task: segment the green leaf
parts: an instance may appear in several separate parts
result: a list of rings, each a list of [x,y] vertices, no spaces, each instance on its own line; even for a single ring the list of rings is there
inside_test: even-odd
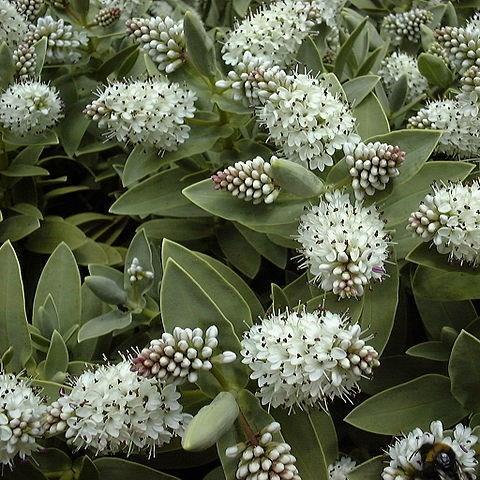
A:
[[[305,66],[306,70],[310,72],[314,75],[324,72],[324,68],[322,58],[320,53],[315,43],[309,35],[303,41],[300,47],[297,52],[296,56],[296,60],[301,64]]]
[[[360,320],[363,329],[368,329],[368,332],[375,336],[369,343],[375,347],[378,352],[382,353],[387,343],[393,328],[398,300],[399,276],[397,264],[390,264],[387,268],[387,273],[382,283],[365,292],[362,314]]]
[[[275,183],[287,191],[301,198],[319,197],[323,193],[324,189],[323,183],[313,172],[298,164],[284,159],[277,158],[272,160],[272,173]]]
[[[433,374],[428,374],[400,385],[388,389],[368,399],[358,406],[345,418],[346,422],[356,427],[369,432],[387,435],[398,435],[404,432],[412,430],[417,427],[427,429],[433,419],[442,421],[447,427],[454,424],[468,414],[452,395],[450,391],[450,380],[445,376]]]
[[[205,331],[214,324],[219,330],[219,349],[233,351],[239,354],[240,348],[240,343],[232,325],[222,313],[216,304],[216,300],[210,297],[201,285],[183,268],[170,257],[164,266],[164,274],[161,286],[160,297],[160,307],[165,331],[172,332],[175,327],[190,328],[194,325],[200,327]],[[248,377],[247,368],[238,361],[222,366],[222,371],[228,383],[234,385],[242,387],[246,384]]]
[[[342,86],[347,96],[349,102],[353,105],[357,105],[361,103],[365,98],[375,87],[379,81],[380,77],[376,75],[364,75],[345,82]]]
[[[200,255],[180,245],[165,239],[162,245],[162,262],[165,266],[170,257],[181,267],[203,288],[205,292],[210,298],[215,300],[217,307],[228,320],[232,323],[238,336],[241,336],[247,325],[252,325],[252,316],[248,305],[241,295],[231,283],[219,272],[205,261]]]
[[[83,137],[91,121],[89,117],[82,112],[85,107],[85,101],[83,100],[68,106],[65,112],[65,117],[61,122],[58,129],[59,139],[65,151],[69,157],[72,157],[78,149],[81,143]],[[86,2],[82,0],[82,3],[88,3],[88,0]]]
[[[375,94],[371,92],[365,97],[363,101],[354,108],[354,115],[358,121],[357,130],[361,138],[368,138],[377,135],[381,135],[390,132],[389,122],[380,102]]]
[[[360,36],[367,25],[367,18],[364,18],[350,35],[346,41],[341,47],[336,56],[334,72],[341,79],[344,72],[345,67],[349,59],[353,54],[353,48],[355,43]]]
[[[80,15],[82,19],[86,19],[87,16],[89,11],[89,7],[90,3],[89,0],[72,0],[72,5],[75,11],[80,14]]]
[[[454,396],[469,412],[480,412],[480,371],[478,367],[480,360],[480,340],[469,333],[463,330],[457,338],[452,349],[448,370],[452,385],[451,389]]]
[[[441,58],[435,55],[427,53],[421,53],[418,58],[418,67],[420,72],[428,81],[430,85],[437,86],[446,89],[453,83],[454,76],[452,72]]]
[[[281,424],[283,438],[291,445],[293,455],[297,458],[296,465],[300,472],[303,480],[329,480],[328,465],[336,461],[338,453],[337,438],[333,422],[329,414],[320,410],[308,413],[304,412],[293,413],[289,414],[288,410],[280,409],[276,409],[273,413],[274,418]]]
[[[139,280],[135,281],[133,287],[130,279],[131,275],[127,272],[132,264],[134,259],[138,260],[140,265],[144,271],[149,271],[155,274],[153,266],[153,262],[152,251],[144,230],[139,230],[132,239],[125,258],[124,277],[124,289],[129,293],[129,297],[134,297],[133,300],[138,300],[138,296],[141,296],[148,291],[154,282],[154,278],[143,277]]]
[[[2,91],[7,88],[12,81],[16,70],[13,60],[11,51],[5,42],[0,43],[0,64],[2,65],[2,69],[0,71],[0,87]]]
[[[36,76],[40,77],[45,61],[47,48],[47,44],[48,40],[47,36],[44,36],[34,44],[35,54],[36,52],[35,72]]]
[[[450,354],[450,350],[446,344],[440,341],[429,341],[421,343],[409,348],[406,352],[409,356],[425,358],[436,361],[448,361]]]
[[[237,418],[239,410],[235,397],[229,392],[220,392],[210,404],[203,407],[199,411],[190,422],[182,439],[182,447],[188,451],[199,451],[204,450],[212,446],[230,429]]]
[[[208,36],[205,30],[203,23],[198,15],[189,11],[185,14],[184,21],[184,32],[187,50],[188,59],[201,74],[207,77],[213,77],[215,70],[215,49],[212,41]]]
[[[212,180],[207,179],[190,186],[183,190],[183,194],[193,203],[211,214],[228,220],[235,221],[257,231],[268,233],[268,226],[282,225],[298,221],[299,216],[303,213],[303,209],[306,204],[305,200],[282,200],[280,196],[274,204],[267,205],[265,204],[254,205],[249,202],[245,202],[234,197],[228,192],[218,191],[213,188]]]
[[[124,329],[130,325],[132,321],[132,316],[131,312],[123,312],[119,310],[114,310],[92,319],[81,326],[78,332],[78,342],[80,343],[90,339],[97,338],[115,331]]]
[[[35,452],[32,454],[35,464],[41,471],[46,473],[57,472],[65,471],[71,469],[72,462],[69,456],[61,450],[54,448],[46,448],[41,450],[41,452]]]
[[[124,305],[127,300],[127,293],[117,285],[118,284],[109,278],[98,276],[88,276],[84,278],[86,284],[95,295],[105,302],[111,305]]]
[[[0,243],[9,240],[13,242],[17,241],[29,235],[40,227],[40,221],[34,217],[26,215],[16,215],[3,220],[0,224]]]
[[[271,287],[271,293],[270,297],[272,301],[272,307],[273,311],[284,310],[287,308],[291,308],[287,297],[284,292],[279,286],[272,282]]]
[[[129,186],[145,176],[157,170],[161,167],[161,159],[159,151],[152,146],[141,143],[135,146],[129,155],[126,161],[122,176],[122,180],[123,186]]]
[[[57,376],[58,373],[65,374],[68,368],[69,356],[67,348],[62,337],[58,331],[54,330],[51,340],[50,346],[47,355],[44,368],[45,380],[54,380]]]
[[[0,265],[2,273],[0,277],[0,355],[2,355],[11,347],[13,347],[12,358],[9,365],[12,369],[17,371],[22,370],[32,353],[31,341],[28,326],[25,309],[25,300],[22,280],[20,266],[17,256],[10,242],[8,241],[0,247]]]
[[[348,480],[378,480],[381,476],[382,473],[385,466],[384,456],[379,455],[357,466],[353,471],[348,474]]]
[[[85,456],[81,459],[80,466],[80,471],[78,475],[78,480],[98,480],[100,479],[99,475],[99,471],[97,469],[95,465],[89,457]]]
[[[0,171],[0,174],[7,177],[16,178],[26,177],[43,176],[49,175],[49,171],[43,168],[33,165],[16,164],[14,165],[12,164],[8,169]]]
[[[59,329],[60,327],[57,309],[52,296],[48,295],[43,305],[39,307],[38,313],[38,317],[40,326],[40,332],[47,338],[51,338],[54,331]]]
[[[66,244],[62,243],[55,250],[48,260],[44,268],[40,277],[35,295],[33,310],[33,325],[39,327],[39,308],[44,304],[50,294],[57,308],[60,325],[60,333],[63,334],[69,330],[75,325],[81,325],[81,309],[80,276],[75,259],[71,251]]]
[[[167,239],[179,242],[208,238],[213,235],[213,224],[211,219],[175,219],[163,218],[148,221],[142,224],[140,228],[144,229],[147,236],[151,239]]]
[[[401,109],[405,102],[409,90],[408,83],[407,75],[404,74],[393,84],[391,92],[389,96],[389,100],[390,110],[394,113]]]
[[[9,131],[3,131],[3,140],[7,143],[13,145],[18,145],[22,146],[29,145],[55,145],[59,143],[59,140],[56,133],[52,129],[40,134],[17,135]]]
[[[94,459],[94,464],[99,473],[101,480],[130,480],[138,478],[145,480],[179,480],[178,478],[137,463],[117,458],[109,457]]]

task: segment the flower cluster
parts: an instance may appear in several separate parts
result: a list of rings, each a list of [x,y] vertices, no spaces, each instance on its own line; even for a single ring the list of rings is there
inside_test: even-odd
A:
[[[28,26],[26,20],[18,11],[15,7],[14,4],[7,0],[0,0],[0,42],[5,42],[11,50],[15,49],[21,41],[22,41],[28,30]]]
[[[299,311],[287,311],[271,315],[252,327],[243,336],[241,354],[243,358],[242,362],[248,365],[252,371],[250,378],[257,381],[262,404],[267,404],[275,408],[281,406],[293,408],[297,404],[300,408],[317,407],[327,408],[327,401],[339,397],[345,399],[354,394],[358,389],[358,381],[372,373],[372,369],[379,365],[378,353],[361,338],[363,333],[360,324],[351,323],[349,318],[325,310],[309,313],[304,309]]]
[[[96,14],[94,19],[94,23],[102,27],[107,27],[115,23],[120,17],[122,13],[121,9],[117,7],[112,7],[108,8],[103,8]]]
[[[182,407],[178,401],[180,394],[176,390],[175,385],[162,385],[155,379],[144,378],[131,371],[131,364],[127,360],[115,365],[100,366],[96,371],[85,371],[74,382],[71,392],[63,395],[48,408],[45,426],[50,433],[64,433],[68,443],[79,449],[91,448],[98,454],[123,452],[127,454],[147,449],[154,455],[155,449],[171,441],[174,436],[182,435],[190,416],[182,412]]]
[[[211,177],[214,183],[215,189],[227,191],[233,195],[246,201],[250,201],[254,204],[264,203],[269,204],[274,202],[278,196],[280,190],[273,180],[271,169],[271,162],[278,157],[272,156],[270,162],[266,162],[262,157],[258,156],[253,159],[245,162],[241,161],[237,162],[232,166],[227,167],[223,171],[219,171]]]
[[[462,158],[466,158],[479,155],[480,153],[480,122],[477,116],[471,114],[470,108],[475,112],[477,108],[476,103],[467,98],[468,104],[462,103],[458,97],[453,99],[445,99],[432,101],[410,118],[407,125],[409,128],[442,130],[443,133],[436,148],[437,152]]]
[[[85,107],[85,113],[98,123],[100,128],[107,129],[107,136],[122,142],[145,143],[152,145],[163,151],[169,151],[176,150],[180,144],[189,138],[190,127],[185,124],[185,119],[193,117],[195,110],[194,104],[196,97],[192,91],[182,88],[176,83],[171,83],[166,80],[151,80],[146,81],[114,82],[100,90],[97,94],[98,98]]]
[[[451,65],[462,74],[473,65],[480,66],[480,57],[479,53],[480,45],[480,16],[477,14],[467,22],[466,27],[461,27],[443,26],[435,31],[436,40],[445,51]]]
[[[476,464],[474,446],[477,441],[477,437],[472,434],[472,430],[460,424],[456,426],[453,432],[453,438],[445,435],[441,421],[433,421],[430,426],[430,432],[424,432],[418,427],[403,437],[398,439],[389,449],[387,453],[389,457],[389,466],[385,467],[382,473],[382,480],[417,480],[424,477],[423,474],[424,464],[420,450],[422,446],[437,443],[441,443],[450,447],[454,452],[459,466],[462,472],[470,479],[474,480],[476,477],[474,472]]]
[[[398,13],[393,13],[389,14],[384,18],[382,26],[383,31],[391,38],[392,44],[400,44],[404,38],[415,43],[420,42],[421,26],[429,23],[433,18],[433,14],[427,10],[419,8],[415,8],[409,11]]]
[[[302,247],[301,252],[304,258],[303,267],[308,267],[315,280],[324,291],[332,291],[341,297],[357,297],[363,295],[365,286],[372,280],[382,280],[385,274],[385,262],[388,257],[388,236],[384,230],[384,224],[374,206],[367,208],[363,206],[361,202],[351,203],[348,195],[339,191],[334,191],[325,195],[325,199],[321,201],[318,206],[312,206],[300,219],[298,240]]]
[[[33,46],[29,46],[25,44],[20,44],[17,49],[13,52],[12,59],[15,65],[16,72],[16,76],[20,78],[35,77],[36,59],[37,55]]]
[[[129,279],[131,283],[134,283],[141,280],[145,278],[148,279],[154,279],[154,273],[150,271],[145,271],[143,267],[140,264],[139,259],[134,257],[131,264],[127,270],[127,274],[129,275]]]
[[[333,94],[331,86],[326,81],[303,74],[295,74],[292,80],[284,86],[280,86],[257,111],[258,118],[268,131],[270,140],[281,149],[286,158],[313,169],[323,171],[325,167],[333,165],[333,156],[335,152],[349,146],[357,144],[361,138],[354,132],[355,120],[347,103],[342,100],[338,94]]]
[[[35,441],[43,435],[42,421],[46,411],[43,400],[26,381],[12,374],[7,374],[0,371],[0,465],[12,465],[17,454],[19,458],[24,459],[40,448]]]
[[[480,67],[475,65],[471,66],[463,75],[460,80],[463,92],[468,94],[474,92],[478,96],[480,96]]]
[[[62,116],[62,103],[55,88],[41,82],[30,80],[12,84],[0,97],[0,123],[5,127],[11,130],[16,134],[22,135],[28,133],[39,134],[54,126]]]
[[[44,5],[44,0],[14,0],[13,2],[18,12],[23,15],[27,22],[34,22],[38,16]]]
[[[328,470],[329,476],[329,480],[347,480],[348,474],[352,472],[356,465],[356,462],[349,457],[343,457],[333,464],[329,465]]]
[[[407,103],[413,100],[427,91],[428,87],[428,81],[419,71],[416,58],[401,52],[395,52],[382,61],[382,65],[378,73],[381,77],[385,86],[387,93],[391,93],[398,80],[404,75],[406,76],[408,88],[406,99]]]
[[[141,45],[142,50],[146,52],[157,65],[159,70],[171,73],[181,66],[185,61],[185,51],[186,47],[183,29],[183,20],[177,22],[168,16],[164,18],[159,17],[141,18],[135,18],[127,21],[127,32],[133,40]]]
[[[259,434],[245,443],[241,443],[227,449],[225,454],[231,458],[236,458],[241,455],[236,473],[235,478],[239,480],[301,480],[298,470],[295,464],[297,459],[291,454],[291,447],[288,443],[274,441],[273,434],[280,433],[280,424],[276,422],[272,422],[261,430]]]
[[[141,0],[98,0],[99,5],[103,9],[116,9],[120,10],[122,15],[124,15],[124,18],[132,17],[134,15],[140,15],[144,13],[145,9],[145,3]]]
[[[270,61],[274,64],[283,67],[291,64],[302,42],[311,32],[314,25],[325,22],[330,28],[336,29],[335,20],[344,4],[345,0],[278,0],[268,5],[262,6],[258,10],[236,25],[234,30],[230,32],[222,48],[223,58],[227,65],[235,65],[242,61],[244,53],[248,51],[255,57],[259,57],[264,61]]]
[[[349,151],[345,158],[350,174],[353,177],[352,184],[355,196],[358,200],[362,200],[365,195],[374,195],[376,191],[385,189],[391,178],[397,177],[400,173],[398,169],[404,161],[406,153],[398,147],[379,142],[365,144],[360,142],[350,153]]]
[[[203,370],[207,371],[212,368],[213,354],[218,345],[218,329],[214,326],[210,326],[205,333],[199,328],[192,329],[176,327],[172,333],[163,333],[161,338],[151,341],[149,346],[141,350],[132,361],[132,370],[145,377],[150,378],[154,377],[162,381],[168,380],[187,381],[193,383],[198,380],[198,373]],[[221,363],[229,363],[236,359],[235,353],[226,351],[216,357]]]
[[[62,19],[55,20],[52,16],[39,17],[36,25],[29,25],[29,31],[25,37],[24,41],[28,46],[32,46],[38,41],[45,37],[47,41],[46,62],[50,64],[65,63],[73,63],[78,61],[81,57],[80,48],[88,44],[88,38],[85,31],[75,31],[72,26],[68,24]]]
[[[433,193],[427,195],[421,203],[417,211],[411,214],[407,228],[427,242],[433,241],[439,253],[449,254],[451,259],[476,265],[480,263],[480,180],[475,180],[469,185],[463,185],[459,183],[450,183],[446,185],[433,184]]]

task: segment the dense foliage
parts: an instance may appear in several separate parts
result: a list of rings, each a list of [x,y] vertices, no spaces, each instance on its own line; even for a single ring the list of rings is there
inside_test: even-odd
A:
[[[480,154],[480,7],[479,1],[301,0],[0,0],[0,359],[0,462],[5,478],[16,480],[204,479],[221,480],[359,480],[474,479],[480,429],[480,190],[478,161]],[[429,477],[424,448],[436,442],[450,446],[456,464]]]

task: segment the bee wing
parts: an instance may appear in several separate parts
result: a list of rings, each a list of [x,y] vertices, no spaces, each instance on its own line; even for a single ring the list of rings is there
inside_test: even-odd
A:
[[[450,475],[444,472],[438,472],[438,480],[472,480],[473,478],[470,473],[463,472],[460,465],[456,465],[456,472],[452,475]]]

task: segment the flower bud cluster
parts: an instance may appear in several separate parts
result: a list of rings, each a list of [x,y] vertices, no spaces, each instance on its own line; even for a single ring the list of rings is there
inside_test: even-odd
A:
[[[241,443],[227,449],[225,454],[229,457],[234,458],[241,456],[236,473],[236,479],[241,480],[301,480],[298,470],[295,464],[297,459],[291,454],[291,449],[290,445],[284,442],[278,442],[273,440],[273,434],[280,433],[280,424],[276,422],[275,421],[263,428],[255,438],[245,443]]]
[[[106,7],[108,8],[103,8],[95,15],[94,19],[94,23],[99,26],[103,27],[107,27],[113,25],[120,17],[122,13],[121,9],[117,7]]]
[[[127,274],[129,275],[129,279],[132,284],[145,278],[150,280],[154,278],[154,273],[150,271],[145,271],[140,264],[139,259],[135,257],[132,261],[131,265],[127,270]]]
[[[183,27],[183,20],[176,21],[167,16],[167,17],[134,18],[126,21],[127,31],[131,38],[140,45],[143,51],[147,53],[156,64],[159,70],[164,71],[168,74],[174,71],[182,65],[186,59],[185,53],[186,49]]]
[[[254,204],[264,203],[269,204],[274,202],[278,196],[280,190],[274,181],[271,170],[271,161],[278,157],[272,156],[270,162],[266,162],[262,157],[258,156],[253,159],[245,162],[241,161],[237,162],[232,166],[227,167],[223,171],[219,171],[211,177],[214,183],[214,188],[218,190],[228,191],[234,196],[246,201],[250,201]]]
[[[480,95],[480,67],[476,65],[473,65],[464,73],[460,80],[462,91],[466,93],[471,93],[473,92]]]
[[[17,49],[13,52],[12,59],[14,63],[16,71],[16,77],[23,79],[30,77],[34,77],[36,72],[36,59],[37,57],[34,46],[29,46],[25,44],[20,44]]]
[[[406,153],[398,147],[379,142],[365,144],[363,143],[358,144],[352,152],[346,155],[345,159],[351,176],[353,177],[352,184],[356,198],[361,201],[366,194],[370,196],[375,194],[376,191],[385,189],[391,178],[397,177],[400,173],[398,169],[404,161]]]
[[[324,291],[331,291],[342,298],[362,296],[367,285],[374,280],[382,280],[385,274],[385,262],[388,257],[389,238],[384,228],[384,223],[375,207],[364,207],[361,202],[350,203],[349,195],[337,190],[325,195],[318,205],[312,205],[300,219],[298,240],[301,245],[301,252],[304,258],[302,266],[309,269],[315,280]]]
[[[468,21],[465,27],[461,27],[443,26],[435,31],[436,40],[445,51],[451,65],[462,74],[473,65],[480,66],[480,16],[477,14]]]
[[[194,329],[175,327],[172,334],[164,333],[161,338],[151,341],[149,346],[141,350],[132,360],[132,370],[145,377],[150,378],[154,377],[162,381],[187,381],[191,383],[197,382],[199,371],[207,371],[211,369],[214,352],[218,345],[218,330],[216,326],[211,326],[204,332],[199,328]],[[219,355],[219,361],[223,363],[229,363],[235,360],[236,356],[233,352],[226,351]]]
[[[44,5],[45,5],[43,0],[14,0],[13,2],[18,12],[23,15],[25,19],[29,22],[34,22],[38,16]]]
[[[400,44],[403,38],[415,43],[420,42],[421,26],[429,23],[433,18],[433,14],[427,10],[419,8],[415,8],[406,12],[388,14],[383,21],[382,28],[390,37],[393,44]]]
[[[480,263],[480,180],[475,180],[469,185],[463,185],[459,182],[446,185],[433,184],[433,193],[428,194],[420,204],[419,209],[411,214],[407,228],[426,242],[432,241],[439,253],[449,254],[450,259],[477,265]]]

